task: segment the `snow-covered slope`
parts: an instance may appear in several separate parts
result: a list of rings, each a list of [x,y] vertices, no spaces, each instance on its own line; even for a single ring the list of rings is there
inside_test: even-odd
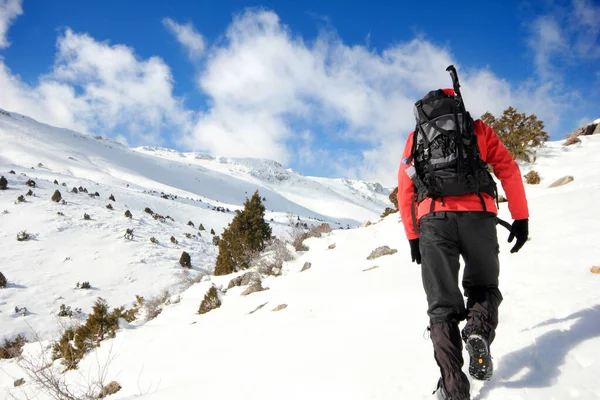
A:
[[[75,179],[85,178],[98,183],[121,187],[128,185],[131,190],[153,190],[210,202],[215,205],[234,208],[257,189],[267,199],[266,206],[269,210],[324,220],[338,226],[352,225],[376,218],[389,204],[386,194],[389,190],[372,191],[368,197],[352,197],[341,195],[329,187],[326,180],[315,181],[285,169],[277,163],[267,160],[214,158],[210,156],[196,153],[183,153],[166,149],[147,147],[130,149],[110,140],[78,134],[72,131],[50,127],[18,114],[10,113],[10,115],[0,114],[0,132],[3,148],[0,157],[0,164],[7,168],[14,166],[35,167],[41,163],[52,170],[46,176],[62,176]]]
[[[66,373],[67,382],[83,387],[110,358],[105,381],[117,381],[123,389],[109,398],[155,400],[199,398],[246,399],[430,399],[439,374],[433,358],[431,342],[423,337],[427,323],[426,302],[421,283],[420,267],[410,262],[409,248],[396,213],[366,228],[340,230],[304,241],[311,250],[297,253],[295,259],[284,264],[283,276],[264,279],[265,291],[242,296],[243,287],[235,287],[220,294],[222,307],[198,316],[198,307],[211,284],[226,289],[231,278],[210,276],[181,293],[179,303],[168,305],[157,318],[144,324],[124,325],[114,340],[108,340],[81,362],[79,370]],[[488,382],[472,381],[473,399],[600,399],[600,360],[600,275],[591,274],[590,267],[600,264],[597,240],[600,235],[600,219],[593,210],[600,201],[600,137],[590,136],[575,146],[561,147],[562,142],[549,143],[532,166],[523,166],[523,174],[533,168],[541,174],[541,185],[526,185],[530,209],[530,240],[517,255],[509,253],[508,232],[499,227],[501,269],[500,286],[504,299],[500,309],[500,323],[492,350],[495,363],[494,377]],[[44,317],[49,325],[57,318],[37,310],[57,310],[61,302],[89,311],[89,302],[101,293],[113,296],[110,305],[114,307],[167,281],[176,287],[179,268],[175,261],[183,248],[192,249],[193,275],[199,275],[206,266],[193,260],[214,257],[209,235],[202,231],[202,238],[174,245],[168,242],[168,231],[180,239],[182,233],[196,231],[185,225],[188,219],[216,226],[224,215],[193,201],[170,201],[132,189],[138,178],[132,174],[130,187],[87,181],[82,184],[100,192],[100,199],[82,195],[66,195],[67,206],[46,202],[54,188],[50,179],[56,172],[37,167],[33,170],[21,169],[9,177],[9,201],[3,192],[0,208],[9,207],[9,214],[1,215],[0,254],[10,261],[2,266],[11,286],[0,290],[0,324],[21,327]],[[0,399],[3,391],[17,398],[50,399],[28,382],[20,388],[11,388],[15,379],[24,377],[15,360],[0,362]],[[247,174],[245,162],[197,157],[205,166],[189,162],[196,157],[184,154],[187,163],[229,176],[239,167],[242,182],[269,181]],[[11,201],[25,190],[20,172],[49,175],[34,192],[44,194],[16,206]],[[360,183],[340,181],[326,184],[332,192],[346,198],[353,190],[366,195]],[[90,275],[99,282],[97,292],[74,291],[71,286]],[[17,243],[13,235],[30,221],[38,240]],[[372,261],[366,259],[374,248],[387,245],[398,252]],[[142,212],[145,205],[176,220],[159,223]],[[129,243],[121,239],[122,230],[131,225],[141,237]],[[575,181],[557,188],[548,187],[556,178],[571,174]],[[109,189],[116,196],[115,211],[103,209]],[[24,317],[11,311],[15,304],[28,305],[32,314]],[[135,215],[131,222],[122,217],[126,203]],[[81,221],[79,215],[90,208],[94,221]],[[175,165],[168,154],[158,156],[167,167]],[[146,239],[151,234],[160,239],[161,246],[151,245]],[[500,217],[511,220],[506,204],[502,203]],[[35,353],[39,344],[27,344],[25,354]],[[305,262],[313,263],[311,268],[301,273]],[[282,303],[288,306],[280,311],[272,311]],[[193,209],[199,216],[186,218]],[[57,210],[63,211],[66,217],[55,216]],[[70,178],[69,187],[81,179]],[[147,260],[137,265],[136,257]]]

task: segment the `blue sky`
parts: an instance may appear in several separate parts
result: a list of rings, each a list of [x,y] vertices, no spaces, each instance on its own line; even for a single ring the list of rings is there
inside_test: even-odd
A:
[[[552,138],[558,140],[581,124],[600,117],[597,95],[600,84],[600,6],[590,0],[418,2],[368,1],[176,1],[86,1],[0,0],[0,107],[28,115],[43,122],[118,139],[131,146],[158,145],[185,151],[204,151],[224,156],[273,158],[305,174],[354,177],[393,183],[403,142],[413,125],[412,104],[428,90],[450,84],[445,68],[450,62],[458,67],[466,104],[476,116],[488,110],[498,115],[511,104],[522,112],[535,113],[544,121]]]

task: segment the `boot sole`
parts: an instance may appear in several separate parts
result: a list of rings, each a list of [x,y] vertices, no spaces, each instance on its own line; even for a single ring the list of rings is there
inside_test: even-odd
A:
[[[478,335],[472,335],[467,339],[466,348],[470,357],[469,373],[474,379],[486,381],[490,380],[493,374],[493,364],[490,352],[489,351],[488,346],[484,338]]]

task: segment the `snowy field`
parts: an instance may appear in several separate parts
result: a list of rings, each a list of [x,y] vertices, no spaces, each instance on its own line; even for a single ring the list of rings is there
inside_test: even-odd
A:
[[[132,302],[135,295],[153,296],[168,288],[179,301],[166,306],[158,317],[146,323],[123,324],[115,339],[106,341],[65,376],[75,389],[98,375],[98,368],[108,365],[106,381],[117,381],[123,388],[110,399],[345,399],[431,399],[439,373],[433,358],[431,342],[423,336],[428,322],[419,266],[410,262],[409,248],[397,213],[379,221],[388,196],[370,183],[304,177],[265,161],[219,159],[158,149],[127,149],[113,143],[46,128],[46,142],[39,132],[31,132],[34,122],[16,122],[0,118],[0,143],[10,143],[0,153],[0,171],[9,181],[10,190],[0,193],[0,231],[1,271],[6,275],[10,287],[0,290],[0,336],[7,337],[35,328],[46,340],[57,335],[61,320],[55,315],[62,303],[87,311],[100,294],[114,307]],[[548,143],[533,166],[522,166],[523,175],[533,168],[541,174],[541,185],[526,185],[530,208],[530,240],[518,254],[509,254],[508,232],[499,226],[502,302],[497,337],[491,349],[495,364],[494,378],[488,382],[472,381],[473,399],[600,399],[600,275],[590,273],[591,266],[600,265],[600,218],[594,208],[600,201],[600,137],[581,137],[582,143],[564,148],[560,142]],[[220,293],[221,307],[199,316],[197,309],[210,285],[225,289],[233,276],[209,276],[185,290],[178,259],[183,249],[191,254],[194,277],[212,272],[217,249],[212,244],[211,227],[219,235],[233,215],[212,210],[213,205],[234,209],[257,187],[264,191],[276,235],[284,235],[288,211],[310,223],[309,217],[355,225],[369,218],[373,226],[336,229],[322,237],[305,240],[311,250],[295,253],[295,259],[284,264],[282,276],[265,278],[262,285],[269,289],[242,297],[245,287],[236,287]],[[51,399],[28,383],[15,389],[12,382],[25,376],[14,360],[0,361],[0,398]],[[25,203],[13,204],[19,194],[25,194],[28,177],[40,184]],[[384,245],[399,250],[394,254],[367,261],[373,249]],[[97,198],[62,190],[80,185],[101,195]],[[145,206],[176,221],[159,222],[143,212]],[[17,243],[15,234],[24,229],[36,235],[33,240]],[[567,174],[575,181],[555,189],[547,186]],[[68,204],[51,203],[50,197],[58,187]],[[75,290],[75,284],[84,280],[91,282],[92,290]],[[35,354],[40,343],[26,344],[24,354]],[[324,194],[320,202],[310,197],[315,190],[317,184]],[[135,228],[132,242],[123,239],[125,228]],[[160,191],[179,196],[174,200],[160,199]],[[27,307],[28,315],[15,314],[14,306]],[[505,202],[499,216],[511,222]],[[134,214],[130,221],[122,215],[127,208]],[[189,239],[183,233],[201,233],[201,237]],[[299,181],[306,183],[307,193],[301,194]],[[179,240],[178,245],[168,242],[171,234]],[[155,236],[161,243],[151,244],[148,237]],[[302,272],[305,262],[311,262],[311,268]],[[68,187],[53,185],[54,179]],[[197,231],[201,222],[207,231]],[[92,220],[81,218],[86,211]]]

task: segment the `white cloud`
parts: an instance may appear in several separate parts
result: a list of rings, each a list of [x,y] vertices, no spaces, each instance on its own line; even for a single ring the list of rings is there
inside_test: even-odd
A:
[[[22,0],[0,0],[0,49],[8,47],[10,44],[6,37],[9,28],[15,18],[22,14]]]
[[[589,0],[571,0],[568,6],[551,8],[547,13],[536,18],[531,24],[528,45],[533,49],[537,71],[542,78],[548,80],[556,80],[557,76],[551,77],[564,68],[600,58],[600,44],[598,40],[600,36],[600,6],[594,4]]]
[[[527,113],[534,112],[549,125],[556,124],[564,110],[565,96],[551,82],[540,85],[533,81],[514,86],[496,76],[489,68],[473,69],[461,66],[449,50],[420,37],[377,51],[362,45],[347,46],[333,31],[323,31],[312,43],[292,34],[273,12],[252,10],[235,17],[222,39],[205,51],[202,61],[198,61],[197,87],[207,99],[207,108],[201,112],[189,111],[173,94],[173,79],[169,67],[158,57],[140,59],[130,47],[97,41],[88,35],[67,30],[58,38],[55,63],[49,73],[40,77],[37,86],[26,85],[0,61],[0,107],[25,114],[47,123],[111,137],[128,144],[162,144],[164,132],[178,136],[179,143],[190,150],[208,151],[216,155],[271,158],[287,165],[317,166],[322,173],[334,173],[393,185],[406,136],[414,128],[413,103],[430,90],[452,85],[446,68],[450,63],[457,66],[466,103],[475,117],[487,111],[498,114],[510,104]],[[167,19],[164,23],[174,29],[183,26]],[[197,34],[190,23],[189,31]]]
[[[174,129],[188,129],[190,114],[172,94],[172,76],[169,68],[160,58],[154,57],[144,60],[138,59],[130,47],[99,42],[85,34],[78,34],[68,29],[57,39],[57,52],[54,66],[49,73],[40,77],[38,85],[32,87],[24,84],[0,61],[0,84],[3,89],[1,104],[3,108],[25,114],[47,123],[80,131],[124,138],[131,143],[161,143],[163,131]]]
[[[393,183],[406,136],[414,128],[413,104],[431,89],[452,86],[446,67],[454,63],[458,68],[466,103],[475,117],[487,112],[500,113],[511,104],[523,111],[556,120],[559,101],[550,86],[541,89],[527,83],[516,88],[493,74],[490,69],[472,70],[459,66],[450,51],[421,38],[398,44],[378,52],[363,46],[347,46],[334,32],[322,32],[312,44],[292,34],[273,12],[252,10],[237,16],[227,31],[223,42],[210,48],[198,77],[198,84],[202,92],[209,97],[210,108],[199,118],[193,131],[182,139],[184,146],[223,155],[273,158],[285,164],[331,157],[330,171],[343,171],[347,175]],[[367,149],[349,154],[344,150],[349,148]],[[331,149],[322,149],[324,142],[335,143]],[[343,161],[335,156],[344,152]]]
[[[189,58],[193,60],[201,59],[205,49],[205,41],[203,36],[197,32],[193,25],[191,23],[183,24],[179,24],[169,18],[164,18],[163,21],[164,26],[173,34],[181,45],[187,50]]]

